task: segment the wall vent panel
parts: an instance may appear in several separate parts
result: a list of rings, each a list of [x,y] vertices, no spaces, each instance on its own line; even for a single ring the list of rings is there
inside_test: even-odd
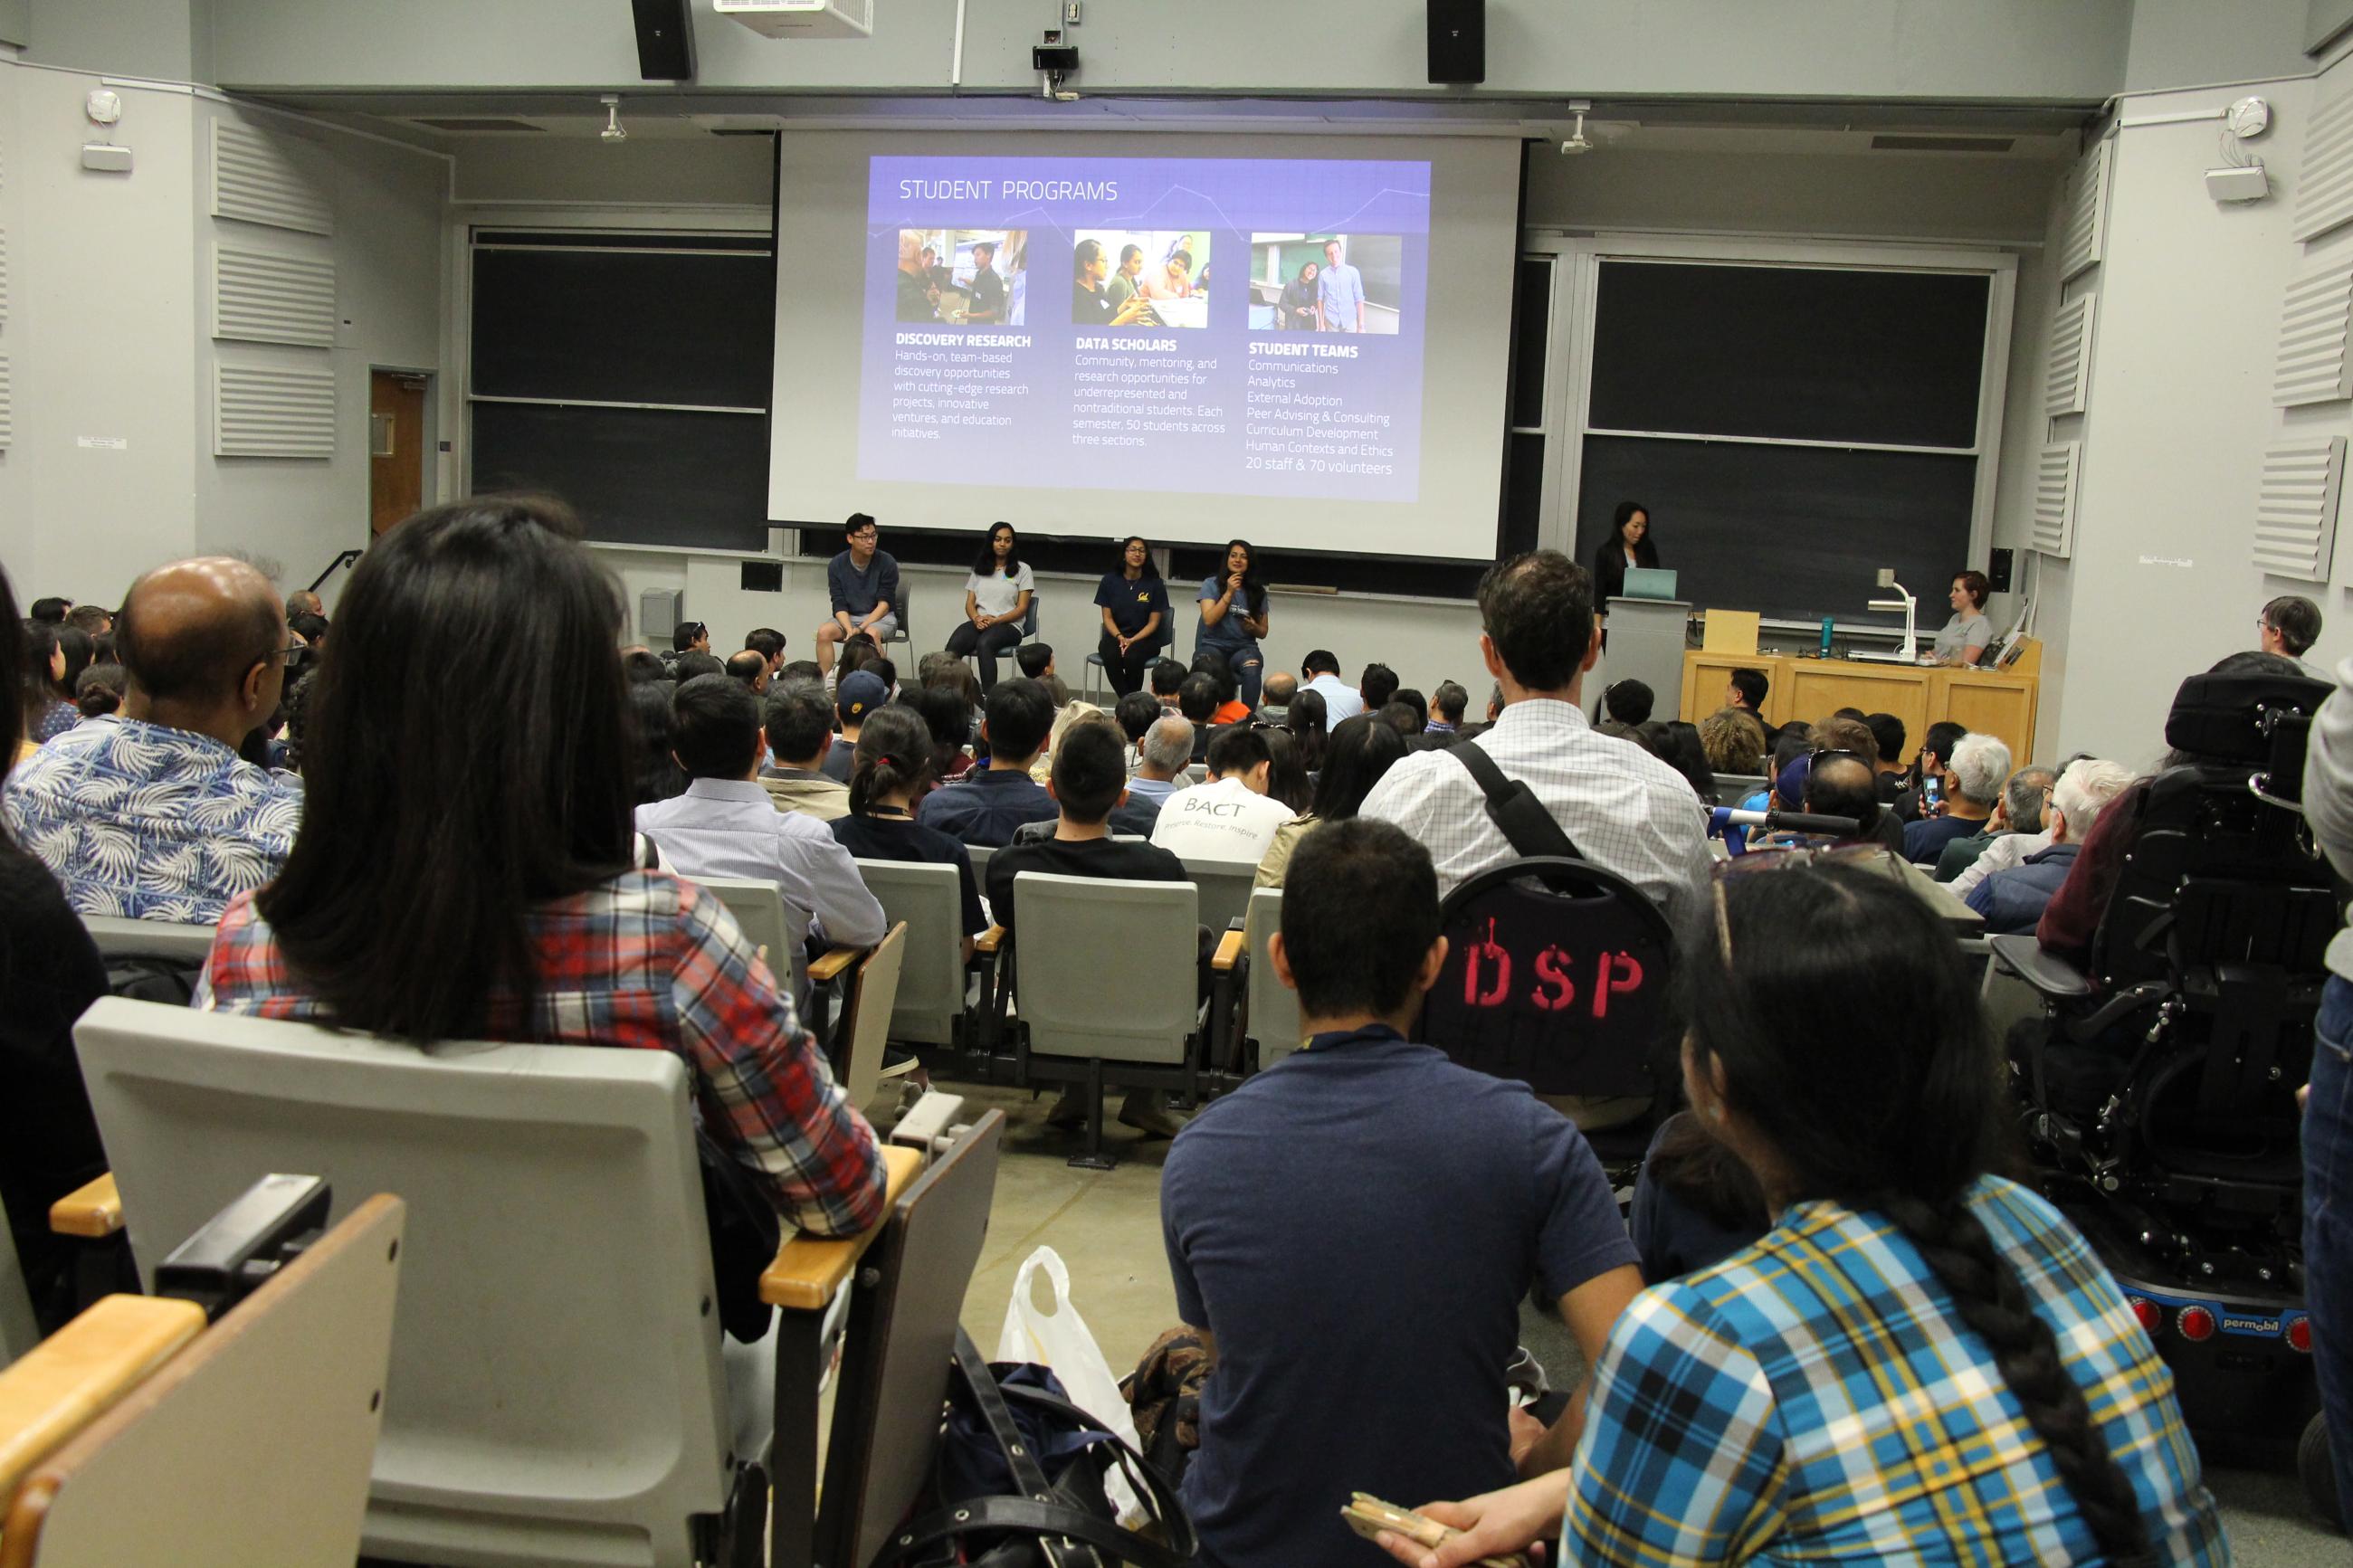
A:
[[[2353,219],[2353,94],[2347,94],[2313,110],[2307,123],[2291,232],[2294,238],[2306,242]]]
[[[2253,563],[2267,573],[2325,583],[2330,574],[2334,535],[2346,445],[2345,437],[2334,437],[2324,439],[2284,442],[2270,446],[2264,453],[2254,532]]]
[[[0,355],[0,451],[11,447],[13,437],[13,407],[11,370],[8,356]]]
[[[2289,282],[2284,295],[2275,362],[2273,403],[2281,407],[2353,398],[2353,374],[2348,373],[2348,325],[2353,325],[2353,268],[2340,268]]]
[[[337,308],[335,268],[332,261],[217,244],[214,247],[212,334],[215,338],[328,347],[333,346]]]
[[[2084,413],[2087,404],[2095,297],[2087,293],[2061,308],[2054,315],[2048,353],[2044,408],[2045,417]]]
[[[334,456],[335,386],[332,369],[268,365],[215,365],[215,456],[326,459]]]
[[[2081,445],[2075,441],[2042,447],[2039,457],[2029,547],[2046,555],[2063,558],[2070,556],[2079,487]]]
[[[2059,275],[2063,283],[2100,262],[2103,255],[2106,195],[2114,139],[2103,139],[2076,166],[2068,185],[2068,210],[2061,244]]]
[[[328,196],[298,165],[286,139],[216,119],[212,121],[211,212],[214,216],[324,236],[334,233],[332,207]]]

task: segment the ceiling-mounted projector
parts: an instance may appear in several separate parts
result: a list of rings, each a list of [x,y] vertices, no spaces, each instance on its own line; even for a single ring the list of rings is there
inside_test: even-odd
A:
[[[735,20],[766,37],[777,38],[860,38],[871,37],[872,26],[872,0],[712,0],[715,14]]]

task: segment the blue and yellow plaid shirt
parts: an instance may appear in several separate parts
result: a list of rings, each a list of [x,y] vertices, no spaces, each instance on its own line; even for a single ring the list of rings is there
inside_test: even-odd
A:
[[[1643,1291],[1617,1321],[1598,1371],[1564,1525],[1567,1562],[1650,1565],[1739,1561],[1900,1561],[1936,1563],[2086,1563],[2099,1558],[2094,1537],[1981,1338],[1960,1322],[1932,1270],[1893,1222],[1820,1201],[1794,1205],[1759,1242],[1711,1268]],[[2067,1370],[2085,1394],[2097,1431],[2136,1489],[2159,1563],[2227,1563],[2230,1553],[2175,1396],[2173,1380],[2112,1279],[2078,1232],[2049,1205],[2016,1184],[1986,1178],[1970,1205],[2023,1280],[2036,1312],[2053,1328]]]

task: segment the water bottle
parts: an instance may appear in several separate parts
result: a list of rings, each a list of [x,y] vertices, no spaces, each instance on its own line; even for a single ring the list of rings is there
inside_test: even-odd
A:
[[[1827,660],[1831,655],[1833,626],[1833,617],[1824,616],[1820,623],[1820,657]]]

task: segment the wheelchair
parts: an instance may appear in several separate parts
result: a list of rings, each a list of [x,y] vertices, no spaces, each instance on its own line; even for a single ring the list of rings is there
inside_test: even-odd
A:
[[[2341,923],[2342,900],[2298,805],[2308,724],[2330,687],[2284,676],[2202,676],[2185,681],[2167,721],[2172,753],[2154,777],[2107,807],[2133,813],[2137,825],[2082,968],[2041,949],[2034,935],[1990,938],[1991,973],[2016,977],[2040,996],[2044,1015],[2012,1032],[2009,1067],[2037,1184],[2079,1226],[2107,1266],[2174,1374],[2186,1420],[2209,1452],[2268,1465],[2294,1458],[2315,1508],[2334,1521],[2340,1517],[2329,1472],[2304,1299],[2298,1089],[2307,1079],[2328,942]]]

